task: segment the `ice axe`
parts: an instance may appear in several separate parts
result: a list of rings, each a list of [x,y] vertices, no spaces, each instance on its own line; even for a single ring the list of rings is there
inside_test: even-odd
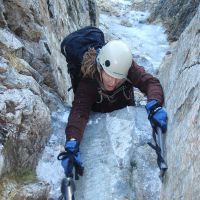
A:
[[[164,141],[164,133],[163,135],[161,128],[159,127],[155,127],[157,128],[153,128],[153,138],[155,142],[155,145],[151,144],[153,143],[147,143],[156,151],[157,157],[157,163],[160,169],[160,173],[159,178],[160,176],[161,181],[163,181],[163,176],[164,178],[165,173],[168,168],[166,161],[164,160],[165,156]]]
[[[72,177],[66,177],[62,179],[61,187],[61,191],[62,195],[59,198],[59,200],[75,200],[74,195],[75,190],[75,186],[74,181]]]
[[[75,190],[76,190],[75,185],[73,178],[73,174],[72,172],[74,165],[74,157],[68,152],[62,152],[58,155],[57,159],[60,160],[62,160],[68,158],[69,160],[69,167],[68,165],[70,173],[66,175],[66,177],[62,179],[61,186],[61,191],[62,195],[57,199],[60,200],[75,200],[74,194]]]

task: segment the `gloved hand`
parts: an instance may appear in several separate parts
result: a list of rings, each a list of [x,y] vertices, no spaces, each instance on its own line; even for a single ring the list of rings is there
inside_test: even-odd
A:
[[[61,163],[65,171],[66,176],[71,176],[72,174],[72,170],[74,165],[77,175],[83,176],[83,169],[84,169],[82,164],[79,149],[79,142],[77,140],[73,139],[71,140],[67,140],[65,144],[65,148],[66,152],[64,157],[63,158]]]
[[[79,150],[79,142],[75,139],[70,139],[72,140],[67,140],[64,147],[67,152],[70,152],[74,154],[78,152]]]
[[[167,129],[167,113],[164,108],[163,108],[159,105],[158,101],[153,99],[154,100],[149,100],[145,107],[147,111],[148,115],[148,119],[149,119],[152,126],[152,127],[156,128],[154,127],[160,127],[163,133],[165,133]]]

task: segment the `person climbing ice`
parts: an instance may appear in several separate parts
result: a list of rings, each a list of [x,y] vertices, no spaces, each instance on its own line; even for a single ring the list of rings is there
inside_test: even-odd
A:
[[[163,107],[164,99],[163,89],[158,79],[145,71],[144,67],[138,65],[133,59],[131,51],[127,44],[121,40],[112,40],[106,43],[105,44],[103,32],[97,28],[89,26],[72,33],[64,39],[61,45],[61,50],[67,61],[68,65],[68,70],[71,77],[73,92],[74,90],[74,98],[65,131],[66,135],[66,141],[64,146],[65,150],[68,154],[62,160],[62,165],[65,171],[66,176],[70,176],[72,168],[69,167],[71,158],[73,157],[76,171],[78,175],[83,175],[83,165],[81,160],[79,146],[82,139],[87,122],[91,111],[104,113],[109,112],[129,106],[134,106],[134,98],[133,87],[137,88],[147,96],[147,103],[145,107],[147,111],[150,122],[153,128],[158,127],[165,133],[167,129],[167,113]]]

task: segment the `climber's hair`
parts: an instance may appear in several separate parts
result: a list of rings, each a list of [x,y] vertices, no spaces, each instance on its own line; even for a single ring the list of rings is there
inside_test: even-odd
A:
[[[96,55],[96,50],[93,48],[91,48],[84,54],[81,67],[81,71],[83,75],[83,77],[94,79],[97,72]]]

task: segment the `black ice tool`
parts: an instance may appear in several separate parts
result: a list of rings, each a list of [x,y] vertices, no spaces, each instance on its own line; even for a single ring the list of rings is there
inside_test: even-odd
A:
[[[66,152],[62,152],[57,156],[58,160],[69,159],[68,170],[66,170],[70,173],[66,174],[66,177],[62,179],[61,186],[61,191],[62,195],[57,199],[60,200],[75,200],[74,194],[75,190],[75,184],[73,178],[73,171],[72,173],[74,166],[74,158],[73,154],[70,153],[65,151]],[[77,178],[76,176],[75,178]]]
[[[162,182],[166,171],[167,171],[168,167],[166,161],[164,160],[165,156],[164,141],[164,134],[163,134],[161,129],[159,127],[155,127],[157,128],[153,129],[153,138],[155,142],[155,145],[151,144],[153,143],[147,143],[156,151],[157,157],[157,163],[160,169],[160,174],[159,176]]]
[[[75,190],[75,186],[74,181],[72,177],[66,177],[62,179],[61,187],[61,191],[62,195],[59,198],[59,200],[75,200],[74,194]]]

